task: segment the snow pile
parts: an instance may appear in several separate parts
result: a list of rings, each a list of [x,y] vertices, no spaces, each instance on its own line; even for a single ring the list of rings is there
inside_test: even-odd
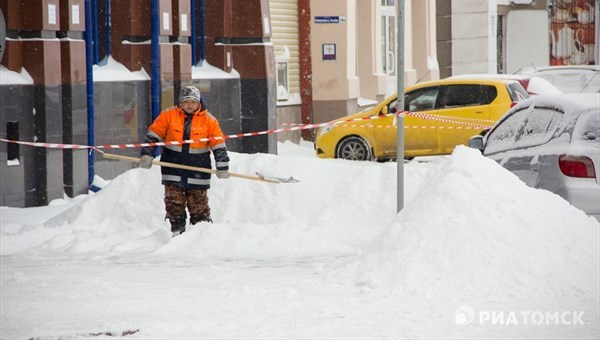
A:
[[[557,297],[576,297],[592,307],[599,301],[599,223],[551,192],[529,188],[515,176],[474,150],[458,146],[447,163],[435,169],[417,197],[410,203],[372,244],[367,252],[355,264],[358,284],[370,287],[388,287],[407,294],[443,296],[465,296],[497,301],[508,298]]]
[[[23,209],[0,207],[2,265],[0,319],[2,338],[88,338],[102,334],[130,334],[136,338],[423,338],[550,338],[563,339],[598,338],[598,223],[553,194],[529,188],[492,161],[462,146],[450,157],[418,158],[405,165],[405,210],[396,215],[396,164],[315,159],[313,146],[281,156],[231,153],[231,171],[248,174],[258,171],[275,176],[293,176],[303,182],[295,184],[273,184],[237,179],[213,180],[209,193],[214,223],[191,226],[187,232],[172,239],[164,217],[163,192],[159,168],[131,170],[110,181],[99,193],[49,206]],[[508,312],[518,316],[518,323],[507,323]],[[501,315],[493,322],[480,315]],[[44,223],[54,209],[57,216]],[[286,150],[292,143],[283,143],[278,146]],[[553,315],[567,315],[568,319],[556,319]],[[574,317],[582,322],[571,324]]]
[[[160,183],[160,167],[154,167],[150,170],[132,169],[114,179],[100,191],[42,225],[36,225],[8,234],[3,233],[1,254],[6,255],[22,251],[39,254],[69,254],[80,257],[107,257],[124,254],[181,257],[272,257],[340,253],[356,253],[366,239],[373,239],[395,216],[395,187],[388,184],[395,176],[395,163],[382,164],[339,161],[324,162],[316,158],[301,156],[283,157],[261,154],[254,155],[231,153],[231,172],[252,174],[256,171],[270,175],[284,177],[294,176],[302,182],[295,184],[275,184],[238,179],[220,180],[213,178],[209,195],[214,224],[189,225],[186,233],[172,241],[168,223],[164,218],[163,187]],[[422,166],[407,175],[414,190],[407,190],[407,196],[412,197],[424,179],[428,169]]]

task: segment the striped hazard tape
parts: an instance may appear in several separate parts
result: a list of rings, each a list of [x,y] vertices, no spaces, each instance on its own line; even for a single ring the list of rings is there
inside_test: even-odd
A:
[[[45,148],[66,149],[91,149],[102,152],[102,149],[115,149],[149,147],[190,144],[200,142],[206,142],[216,140],[223,140],[256,136],[274,134],[284,132],[319,128],[329,126],[360,127],[389,128],[396,128],[395,124],[383,126],[365,125],[349,125],[346,123],[361,121],[382,119],[380,118],[398,115],[408,115],[427,120],[437,121],[454,124],[465,125],[463,126],[433,126],[417,125],[405,126],[405,129],[482,129],[492,128],[491,126],[460,121],[458,117],[449,117],[427,114],[404,111],[399,111],[398,113],[383,115],[375,115],[367,117],[313,124],[284,124],[289,126],[287,127],[255,132],[242,133],[209,138],[192,139],[179,141],[146,143],[130,143],[112,144],[92,146],[85,145],[19,141],[0,138],[0,142],[11,143]],[[466,120],[492,122],[494,121],[476,119],[460,118]]]

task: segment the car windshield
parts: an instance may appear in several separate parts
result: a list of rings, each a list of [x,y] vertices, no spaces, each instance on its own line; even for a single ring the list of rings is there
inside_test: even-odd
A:
[[[555,69],[550,70],[541,70],[535,73],[535,75],[544,79],[545,79],[554,85],[560,90],[565,93],[596,93],[600,92],[600,72],[596,70],[584,69]]]

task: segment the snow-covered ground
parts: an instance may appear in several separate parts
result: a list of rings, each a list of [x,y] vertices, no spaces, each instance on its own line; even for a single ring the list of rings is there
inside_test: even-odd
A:
[[[21,209],[1,207],[1,338],[88,338],[93,336],[137,338],[569,338],[599,338],[599,223],[552,193],[529,188],[494,162],[465,147],[458,147],[452,156],[419,158],[405,164],[405,210],[396,214],[396,163],[373,163],[316,159],[310,143],[300,145],[279,144],[280,155],[231,153],[233,172],[253,174],[256,170],[274,176],[295,176],[301,184],[272,184],[238,179],[214,180],[209,193],[214,223],[189,226],[187,232],[172,239],[164,216],[159,168],[131,170],[112,180],[101,192],[87,196],[55,201],[47,207]]]

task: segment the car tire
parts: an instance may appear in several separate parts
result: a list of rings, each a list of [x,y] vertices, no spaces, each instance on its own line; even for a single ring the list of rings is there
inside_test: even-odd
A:
[[[373,155],[372,150],[368,142],[362,138],[357,136],[351,136],[342,140],[338,145],[336,149],[336,158],[339,158],[348,160],[369,161],[373,160]]]

